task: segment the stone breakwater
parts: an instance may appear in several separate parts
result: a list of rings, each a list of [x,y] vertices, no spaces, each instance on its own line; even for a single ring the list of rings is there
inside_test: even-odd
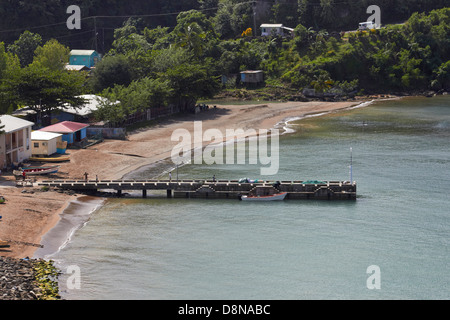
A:
[[[0,257],[0,300],[38,300],[42,298],[43,294],[39,282],[36,278],[35,267],[39,260],[32,260],[16,259],[5,257]]]

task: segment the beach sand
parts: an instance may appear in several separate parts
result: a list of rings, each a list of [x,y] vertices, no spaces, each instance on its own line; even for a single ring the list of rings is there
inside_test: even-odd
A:
[[[170,157],[172,149],[179,143],[171,141],[172,132],[177,129],[185,129],[193,134],[194,126],[193,121],[202,121],[203,131],[214,128],[219,130],[225,134],[226,129],[270,129],[286,119],[294,117],[300,117],[311,114],[335,111],[354,106],[364,101],[328,102],[314,102],[293,102],[247,105],[217,105],[217,109],[212,108],[197,114],[180,115],[170,119],[160,120],[156,125],[130,133],[127,140],[106,140],[87,149],[69,150],[70,162],[60,163],[61,167],[58,173],[51,177],[41,177],[38,179],[83,179],[86,171],[89,175],[89,179],[121,179],[125,174]],[[19,188],[8,186],[13,178],[2,176],[0,180],[0,192],[7,200],[6,204],[0,205],[0,215],[4,217],[0,222],[0,240],[13,240],[39,244],[43,236],[57,224],[63,211],[77,196],[51,190],[44,192],[38,187]],[[9,248],[0,249],[0,256],[19,258],[31,257],[38,247],[14,244]],[[35,192],[21,193],[24,189]]]

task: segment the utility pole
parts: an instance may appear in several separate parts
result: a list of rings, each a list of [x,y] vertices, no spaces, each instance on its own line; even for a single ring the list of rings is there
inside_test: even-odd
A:
[[[252,36],[257,36],[256,21],[256,1],[254,1],[253,4],[253,14],[254,30]]]
[[[97,34],[98,36],[97,30],[96,17],[94,17],[94,25],[95,41],[95,49],[98,53],[98,43]]]

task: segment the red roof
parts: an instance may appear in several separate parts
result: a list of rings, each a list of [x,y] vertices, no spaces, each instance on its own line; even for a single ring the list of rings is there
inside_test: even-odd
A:
[[[60,133],[73,133],[78,131],[84,128],[90,126],[87,124],[80,123],[68,121],[64,121],[41,129],[39,131],[51,132]]]

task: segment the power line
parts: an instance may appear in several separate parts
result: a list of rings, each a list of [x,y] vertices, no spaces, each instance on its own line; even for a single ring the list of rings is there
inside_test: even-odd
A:
[[[158,17],[178,15],[181,13],[188,11],[180,11],[178,12],[162,13],[154,14],[132,15],[119,15],[113,16],[99,15],[86,17],[79,20],[83,21],[93,19],[93,20],[98,19],[106,19],[123,18],[121,19],[128,18],[135,18],[154,17]],[[5,30],[0,30],[0,33],[17,32],[42,28],[53,27],[53,26],[66,25],[66,21],[62,22],[43,25],[21,28]],[[211,11],[218,10],[220,7],[213,7],[215,8],[197,9],[193,9],[193,10],[201,12]],[[247,2],[238,3],[233,6],[234,7],[247,4],[253,3],[256,1],[245,1]]]

